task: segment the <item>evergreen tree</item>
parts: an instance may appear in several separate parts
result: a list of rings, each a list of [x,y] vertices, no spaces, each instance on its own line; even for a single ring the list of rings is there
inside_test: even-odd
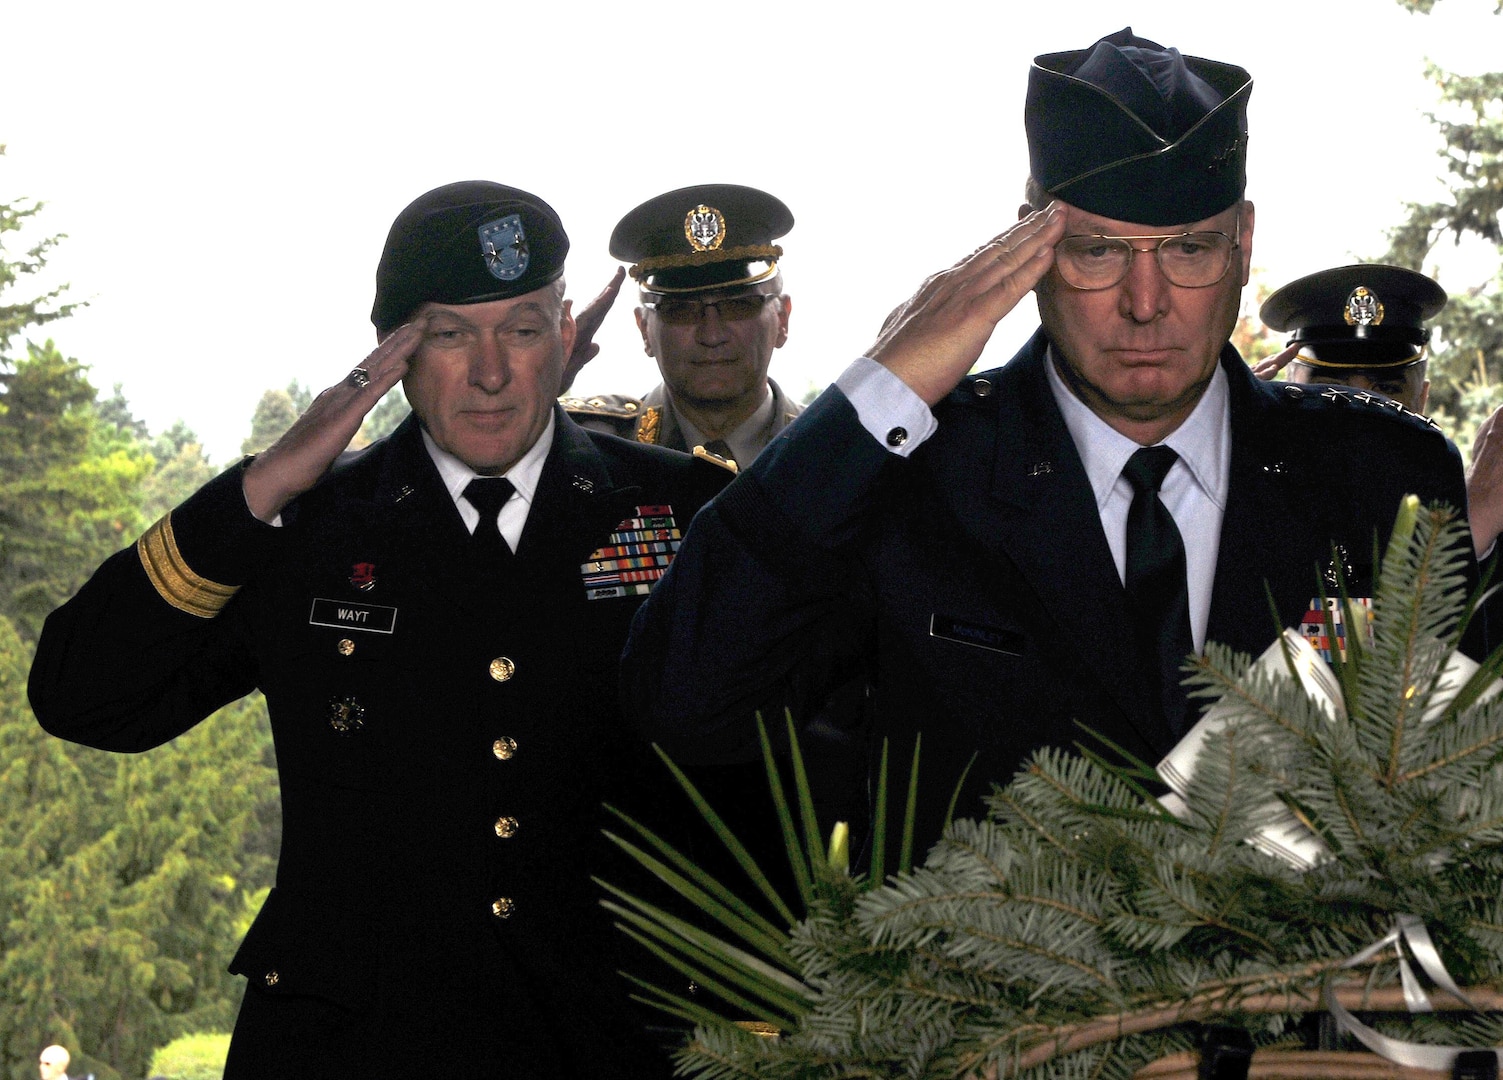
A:
[[[180,444],[169,458],[157,458],[157,467],[143,480],[140,489],[143,520],[152,521],[160,519],[165,513],[181,503],[216,475],[217,471],[211,464],[204,450],[194,437]],[[153,455],[171,446],[171,441],[160,437],[153,445]]]
[[[352,443],[352,447],[358,449],[390,434],[410,413],[410,407],[399,384],[386,394],[380,402],[369,413]]]
[[[60,300],[68,286],[60,286],[42,295],[19,299],[11,295],[23,281],[40,272],[45,265],[47,252],[63,237],[58,235],[42,238],[20,253],[7,251],[8,234],[21,232],[41,210],[43,204],[25,199],[0,202],[0,364],[9,355],[16,339],[23,336],[27,330],[67,316],[79,305]],[[6,152],[4,145],[0,144],[0,157]]]
[[[226,973],[248,896],[269,886],[272,869],[264,848],[275,845],[276,789],[269,730],[259,698],[229,706],[168,746],[143,755],[113,755],[71,745],[43,734],[23,702],[28,652],[7,622],[0,618],[0,913],[0,1066],[5,1076],[31,1076],[37,1048],[59,1041],[74,1051],[77,1073],[92,1071],[105,1080],[145,1076],[153,1050],[192,1030],[229,1030],[238,1003],[239,981]]]
[[[1463,449],[1469,448],[1476,426],[1503,401],[1503,218],[1503,71],[1468,75],[1451,73],[1429,64],[1426,74],[1439,90],[1439,109],[1430,115],[1443,142],[1439,152],[1445,164],[1444,195],[1436,199],[1407,203],[1404,221],[1390,232],[1390,247],[1381,260],[1421,270],[1438,245],[1447,238],[1458,244],[1466,237],[1490,250],[1490,272],[1479,280],[1464,283],[1439,276],[1451,299],[1434,322],[1439,341],[1430,365],[1432,411],[1450,418],[1449,429]],[[1434,0],[1398,0],[1413,12],[1429,13]],[[1503,5],[1494,12],[1503,18]]]
[[[240,451],[244,454],[256,454],[270,446],[288,430],[296,420],[300,413],[289,391],[281,389],[270,389],[265,392],[255,408],[251,421],[250,433],[242,443]]]
[[[101,419],[95,406],[95,393],[78,361],[63,356],[50,341],[42,345],[28,344],[28,355],[14,364],[0,395],[0,613],[10,617],[24,637],[33,638],[46,614],[68,597],[107,555],[131,542],[144,527],[137,488],[153,466],[152,457],[134,436]]]

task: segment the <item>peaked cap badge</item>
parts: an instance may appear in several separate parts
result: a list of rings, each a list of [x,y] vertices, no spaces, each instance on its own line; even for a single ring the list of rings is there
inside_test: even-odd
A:
[[[1346,324],[1350,326],[1374,326],[1382,323],[1385,312],[1384,307],[1375,294],[1365,286],[1358,285],[1348,297],[1343,314]]]
[[[510,214],[500,219],[483,224],[478,229],[481,254],[491,275],[501,281],[514,281],[526,272],[530,256],[524,229],[519,214]]]
[[[692,248],[697,252],[718,250],[724,242],[726,225],[724,216],[719,210],[700,203],[689,211],[684,222],[685,235]]]

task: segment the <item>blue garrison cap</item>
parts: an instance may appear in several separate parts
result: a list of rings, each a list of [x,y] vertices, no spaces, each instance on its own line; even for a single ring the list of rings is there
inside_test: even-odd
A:
[[[1090,49],[1039,55],[1030,72],[1025,118],[1032,176],[1048,193],[1082,209],[1122,221],[1160,227],[1199,221],[1221,212],[1242,197],[1246,181],[1247,105],[1253,81],[1241,67],[1193,57],[1133,34],[1130,27],[1097,41]]]

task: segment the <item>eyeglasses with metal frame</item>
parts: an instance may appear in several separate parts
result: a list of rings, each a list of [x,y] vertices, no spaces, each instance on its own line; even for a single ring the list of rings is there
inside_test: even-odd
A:
[[[1219,231],[1130,236],[1080,235],[1066,236],[1055,247],[1055,267],[1066,284],[1080,291],[1098,291],[1113,287],[1126,278],[1135,254],[1152,250],[1161,272],[1171,284],[1186,288],[1205,288],[1224,279],[1232,264],[1232,253],[1240,247],[1240,240]],[[1152,249],[1136,247],[1135,242],[1154,241]],[[1235,228],[1240,237],[1240,211]]]
[[[745,321],[759,315],[767,300],[781,295],[776,293],[747,293],[711,301],[682,298],[669,298],[653,302],[643,301],[642,307],[655,312],[666,324],[679,326],[696,325],[705,317],[706,311],[712,307],[716,310],[721,320],[729,322]]]

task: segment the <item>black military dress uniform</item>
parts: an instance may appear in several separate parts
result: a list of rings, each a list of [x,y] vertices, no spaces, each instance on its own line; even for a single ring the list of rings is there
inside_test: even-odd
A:
[[[1007,366],[967,378],[935,410],[939,430],[907,459],[893,456],[864,429],[841,391],[829,389],[698,518],[693,536],[636,620],[622,675],[648,733],[684,760],[729,760],[749,752],[752,715],[807,717],[834,681],[864,662],[870,671],[873,774],[882,736],[892,740],[893,761],[907,763],[916,735],[923,733],[918,850],[936,839],[955,784],[967,773],[955,812],[976,817],[993,782],[1004,783],[1035,748],[1085,740],[1077,720],[1152,764],[1175,742],[1157,719],[1158,676],[1138,663],[1127,596],[1114,565],[1089,481],[1045,377],[1046,336],[1041,331]],[[1386,538],[1403,494],[1465,507],[1460,455],[1434,427],[1370,394],[1259,382],[1229,345],[1220,360],[1229,381],[1233,453],[1206,638],[1256,655],[1304,614],[1331,566],[1334,543],[1355,593],[1369,585],[1374,537]]]
[[[54,734],[103,749],[133,752],[163,744],[223,705],[259,688],[267,697],[281,779],[284,836],[276,886],[231,965],[250,981],[226,1076],[416,1076],[451,1070],[507,1078],[663,1076],[664,1070],[624,1014],[624,995],[593,884],[603,797],[631,802],[641,754],[618,723],[616,662],[643,588],[612,584],[602,549],[655,532],[669,545],[728,473],[683,455],[583,432],[555,408],[556,431],[517,552],[498,569],[474,564],[465,527],[412,420],[288,506],[280,529],[256,521],[245,507],[239,467],[214,480],[129,549],[114,556],[45,626],[29,685],[36,716]]]

